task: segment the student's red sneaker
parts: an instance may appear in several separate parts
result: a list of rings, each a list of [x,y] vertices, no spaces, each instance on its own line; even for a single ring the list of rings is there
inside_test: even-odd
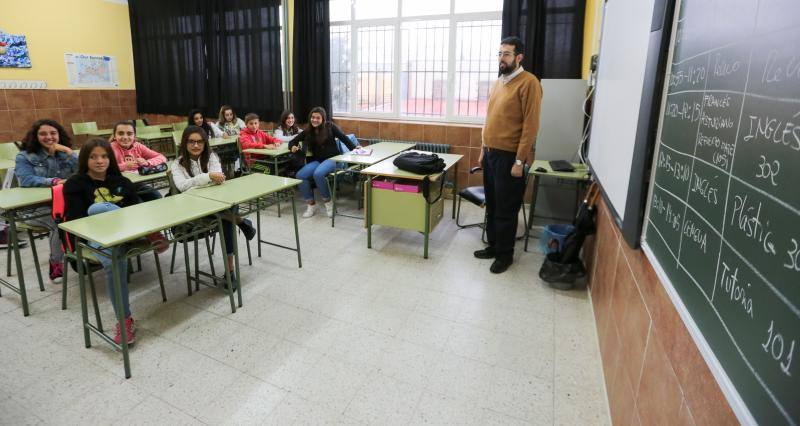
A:
[[[59,262],[52,262],[52,260],[49,264],[49,277],[53,283],[61,283],[63,275],[63,263]]]
[[[157,253],[161,254],[168,250],[169,244],[164,236],[160,232],[156,232],[147,235],[146,237],[153,247],[156,248]]]
[[[128,345],[135,343],[135,325],[133,317],[127,317],[125,320],[126,333],[127,337]],[[118,323],[115,326],[115,331],[114,342],[121,345],[121,330]]]

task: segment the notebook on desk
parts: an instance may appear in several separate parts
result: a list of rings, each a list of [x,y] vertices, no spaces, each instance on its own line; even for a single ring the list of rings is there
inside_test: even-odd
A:
[[[558,172],[574,172],[575,170],[573,166],[568,162],[564,160],[553,160],[548,162],[552,170]]]

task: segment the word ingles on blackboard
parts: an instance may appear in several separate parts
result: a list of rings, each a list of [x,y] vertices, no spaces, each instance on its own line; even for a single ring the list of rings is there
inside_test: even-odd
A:
[[[800,2],[783,0],[682,0],[678,11],[656,149],[643,245],[680,304],[680,309],[715,369],[725,378],[721,384],[742,420],[768,424],[800,424],[800,371],[795,360],[800,350]]]

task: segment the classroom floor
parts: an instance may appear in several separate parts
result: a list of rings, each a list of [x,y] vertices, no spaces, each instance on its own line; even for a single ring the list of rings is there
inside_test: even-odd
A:
[[[3,288],[0,305],[0,424],[107,424],[119,418],[123,424],[444,424],[610,424],[591,303],[585,290],[556,291],[543,284],[536,275],[543,255],[518,250],[513,267],[501,276],[489,273],[490,261],[473,259],[472,251],[481,248],[479,228],[459,230],[449,218],[450,204],[446,203],[445,218],[432,234],[430,259],[422,259],[422,236],[415,232],[375,227],[372,250],[366,248],[366,233],[360,220],[340,218],[334,230],[322,212],[309,219],[299,219],[303,267],[298,269],[294,252],[263,246],[263,257],[242,268],[244,307],[231,315],[228,298],[208,288],[187,298],[182,254],[175,274],[168,275],[169,254],[161,255],[169,301],[162,304],[152,261],[131,277],[131,304],[138,332],[131,354],[132,378],[125,380],[121,355],[95,337],[91,349],[83,348],[76,274],[70,274],[69,310],[60,310],[60,286],[46,282],[47,292],[39,292],[26,248],[31,316],[22,317],[19,296]],[[262,237],[292,245],[294,241],[290,209],[279,219],[274,208],[262,214]],[[105,327],[112,325],[112,313],[104,291],[104,273],[96,273]],[[466,205],[467,220],[481,218],[482,210]],[[38,243],[40,257],[47,259],[45,243]]]

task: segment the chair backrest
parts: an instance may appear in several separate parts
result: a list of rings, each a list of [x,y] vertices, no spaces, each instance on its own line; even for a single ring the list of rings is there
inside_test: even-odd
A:
[[[15,160],[16,156],[20,151],[19,147],[16,142],[9,142],[5,143],[0,143],[0,159]]]
[[[155,125],[153,126],[149,126],[137,127],[136,129],[136,133],[140,135],[161,133],[161,130],[159,126]]]
[[[166,173],[169,185],[169,194],[172,195],[176,195],[180,193],[180,192],[174,182],[173,173],[173,172],[172,168],[169,168]]]
[[[95,132],[98,130],[96,122],[85,122],[81,123],[73,123],[71,124],[73,131],[74,135],[85,135],[91,132]]]
[[[181,130],[174,130],[172,133],[173,140],[175,144],[176,148],[176,154],[180,145],[182,137],[183,131]]]
[[[183,131],[187,126],[188,128],[188,122],[180,122],[176,123],[173,123],[173,130],[176,131]]]
[[[136,128],[143,127],[147,126],[147,123],[142,119],[136,119],[135,122],[135,126]]]

